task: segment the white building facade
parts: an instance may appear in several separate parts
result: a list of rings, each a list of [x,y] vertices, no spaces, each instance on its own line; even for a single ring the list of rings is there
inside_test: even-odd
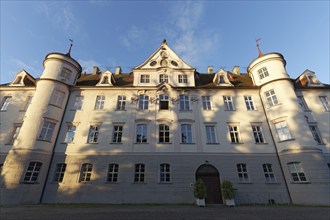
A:
[[[296,79],[291,79],[285,69],[286,61],[280,53],[261,54],[248,66],[246,74],[240,74],[237,67],[232,72],[221,69],[215,72],[200,73],[183,61],[164,41],[157,50],[140,65],[134,68],[131,73],[123,74],[118,66],[114,73],[109,70],[102,72],[95,66],[93,73],[81,73],[81,65],[68,54],[49,53],[44,60],[44,71],[39,79],[35,79],[24,70],[18,73],[12,82],[1,86],[1,132],[0,136],[1,192],[1,204],[74,203],[102,203],[125,204],[146,203],[165,204],[194,203],[192,184],[200,177],[207,185],[207,204],[222,204],[223,200],[220,187],[221,181],[230,180],[236,189],[235,198],[237,204],[303,204],[330,205],[330,178],[329,174],[330,158],[329,150],[330,86],[319,81],[314,72],[307,70]]]

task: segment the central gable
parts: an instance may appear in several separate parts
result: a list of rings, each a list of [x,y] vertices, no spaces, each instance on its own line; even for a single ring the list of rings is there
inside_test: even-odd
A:
[[[195,80],[194,78],[195,68],[193,68],[186,63],[167,45],[166,40],[164,40],[158,49],[141,64],[133,69],[134,81],[133,86],[156,86],[160,84],[165,82],[174,87],[191,87],[195,86]]]

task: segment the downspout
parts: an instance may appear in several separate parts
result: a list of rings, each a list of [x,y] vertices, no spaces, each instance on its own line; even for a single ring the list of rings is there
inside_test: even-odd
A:
[[[69,93],[65,106],[61,121],[59,125],[59,128],[56,137],[55,141],[54,146],[51,157],[47,172],[45,181],[40,198],[39,203],[40,205],[42,202],[42,201],[44,194],[46,186],[48,182],[51,166],[53,161],[55,152],[55,148],[57,144],[59,138],[60,130],[62,126],[64,119],[64,118],[69,101],[71,94],[70,90],[70,86],[68,86],[69,88]]]
[[[261,101],[262,107],[265,114],[264,114],[266,118],[267,123],[271,136],[273,142],[276,150],[276,156],[280,166],[281,171],[284,181],[289,198],[290,202],[290,204],[292,204],[292,200],[290,192],[288,186],[287,181],[285,177],[283,169],[280,158],[278,153],[278,149],[272,132],[268,118],[263,101],[262,102],[262,98],[259,90],[259,97]]]

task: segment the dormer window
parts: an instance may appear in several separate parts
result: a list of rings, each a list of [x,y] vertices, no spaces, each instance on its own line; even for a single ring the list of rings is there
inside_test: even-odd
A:
[[[103,79],[100,84],[109,84],[108,79],[108,77],[106,76],[104,76]]]
[[[220,81],[219,79],[220,83],[220,84],[225,83],[226,83],[224,77],[225,76],[220,76]]]
[[[229,81],[229,77],[227,76],[230,74],[226,71],[222,69],[218,70],[214,76],[213,81],[214,84],[218,86],[233,86],[233,84]]]
[[[269,75],[268,71],[266,67],[264,67],[258,70],[259,78],[262,79],[268,76],[269,76]]]
[[[307,76],[309,84],[314,85],[319,85],[320,83],[316,77],[312,75],[309,75]]]
[[[143,74],[142,76],[141,74],[140,83],[150,83],[150,75],[147,75]]]
[[[14,82],[12,83],[15,84],[22,84],[22,81],[23,77],[22,76],[18,76]]]
[[[183,75],[182,74],[178,75],[178,82],[181,83],[188,83],[188,80],[187,75]]]
[[[159,76],[159,82],[161,83],[165,82],[168,83],[168,75],[162,74]]]

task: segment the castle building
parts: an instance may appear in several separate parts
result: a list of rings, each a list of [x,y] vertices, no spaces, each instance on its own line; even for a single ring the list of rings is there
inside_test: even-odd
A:
[[[286,61],[280,53],[261,54],[248,65],[247,73],[240,73],[238,66],[231,71],[221,69],[214,71],[210,66],[206,73],[200,73],[185,62],[164,42],[141,64],[132,69],[132,73],[122,73],[121,68],[117,66],[114,72],[107,70],[103,72],[94,66],[93,73],[83,73],[80,64],[68,54],[49,53],[43,62],[44,70],[40,78],[36,79],[24,70],[18,72],[12,82],[0,86],[1,127],[0,144],[1,184],[1,204],[76,203],[98,203],[131,204],[144,203],[165,204],[194,203],[193,186],[196,179],[202,179],[207,187],[206,204],[224,204],[220,184],[225,180],[231,181],[235,188],[235,200],[237,204],[299,204],[330,205],[330,131],[329,127],[330,109],[330,86],[320,82],[313,71],[306,70],[296,79],[291,79],[286,70]]]

